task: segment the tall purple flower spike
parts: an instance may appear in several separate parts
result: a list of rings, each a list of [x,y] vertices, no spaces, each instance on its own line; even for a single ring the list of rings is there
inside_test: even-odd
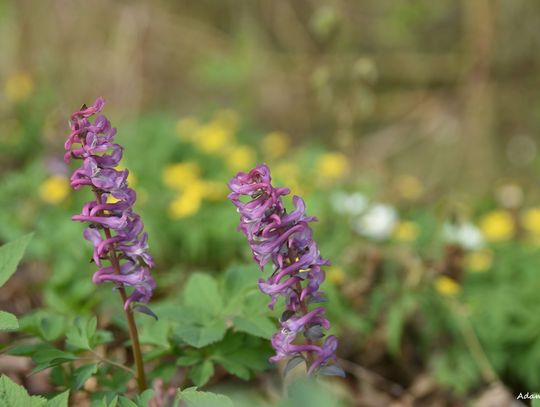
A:
[[[336,360],[337,337],[329,335],[322,345],[317,343],[324,337],[323,329],[329,329],[330,324],[326,318],[324,308],[319,307],[309,310],[308,305],[324,301],[323,296],[319,289],[320,284],[324,281],[325,274],[321,267],[330,263],[321,257],[317,245],[313,239],[309,222],[317,221],[315,217],[306,216],[304,200],[297,196],[293,197],[294,210],[288,214],[282,201],[282,197],[289,194],[289,189],[272,187],[269,167],[263,164],[257,166],[248,173],[238,173],[228,184],[231,191],[229,198],[236,207],[240,215],[239,229],[246,236],[252,251],[254,259],[262,269],[268,263],[272,261],[274,272],[267,280],[259,279],[259,289],[271,297],[269,308],[273,309],[279,297],[284,297],[286,309],[280,319],[280,331],[274,334],[271,341],[277,355],[270,358],[271,363],[287,358],[303,357],[308,366],[308,376],[320,369],[321,373],[342,375],[342,370],[328,362]],[[300,340],[300,334],[304,335],[304,341]]]
[[[148,251],[147,234],[143,232],[143,224],[138,214],[133,211],[133,205],[136,199],[136,193],[127,185],[128,170],[115,170],[122,157],[123,147],[113,142],[117,130],[112,127],[106,117],[101,115],[91,122],[90,118],[101,111],[105,103],[100,96],[91,107],[84,106],[78,111],[72,114],[70,122],[71,132],[65,144],[66,153],[64,159],[67,164],[73,159],[83,160],[81,167],[75,170],[70,179],[72,187],[77,190],[84,186],[90,187],[95,195],[95,200],[87,203],[83,206],[81,214],[71,217],[75,221],[88,222],[89,226],[84,232],[84,237],[92,243],[94,248],[92,260],[100,267],[93,277],[93,283],[111,282],[120,287],[130,286],[134,288],[124,304],[126,310],[132,302],[148,302],[155,287],[155,283],[149,271],[154,265],[154,261]],[[101,263],[105,259],[110,259],[112,266],[106,266]]]

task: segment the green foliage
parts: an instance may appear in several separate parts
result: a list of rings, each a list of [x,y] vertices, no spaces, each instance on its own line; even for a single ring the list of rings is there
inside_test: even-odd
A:
[[[69,391],[66,391],[49,400],[39,396],[29,396],[24,387],[20,386],[4,375],[0,375],[0,405],[12,407],[68,407]]]
[[[0,247],[0,287],[3,286],[16,270],[19,263],[25,251],[28,244],[32,238],[33,234],[28,234],[12,242],[6,244]],[[19,324],[15,316],[5,311],[0,311],[0,331],[10,331],[19,329]]]
[[[228,397],[208,392],[199,391],[196,387],[190,387],[178,392],[178,399],[185,403],[186,407],[233,407],[233,403]]]

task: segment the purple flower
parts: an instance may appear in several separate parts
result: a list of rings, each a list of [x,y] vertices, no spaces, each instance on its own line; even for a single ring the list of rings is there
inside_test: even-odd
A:
[[[104,108],[104,99],[99,97],[92,106],[82,108],[71,116],[70,124],[71,132],[65,144],[66,153],[63,159],[68,163],[73,159],[82,160],[82,165],[73,172],[70,180],[73,188],[78,189],[84,186],[90,187],[95,195],[95,200],[86,203],[83,207],[81,213],[72,217],[74,221],[88,222],[90,226],[84,230],[84,238],[91,242],[94,248],[92,259],[100,268],[93,276],[93,283],[113,282],[116,286],[124,287],[128,286],[134,288],[123,306],[127,309],[131,302],[148,302],[155,287],[155,283],[150,273],[150,268],[155,264],[148,250],[148,237],[138,214],[133,211],[133,205],[136,199],[136,193],[127,185],[128,170],[115,169],[123,156],[123,147],[113,142],[116,132],[105,116],[98,116],[92,123],[89,119]],[[111,266],[102,267],[102,260],[110,260]],[[114,203],[108,199],[114,197]]]
[[[277,354],[269,359],[273,362],[307,352],[308,374],[312,374],[335,359],[337,340],[336,336],[328,336],[322,345],[316,344],[324,336],[323,329],[328,330],[331,324],[325,317],[325,310],[320,306],[309,311],[309,304],[323,301],[323,295],[319,288],[325,276],[322,266],[329,265],[328,261],[322,258],[317,245],[313,238],[309,223],[317,220],[305,214],[305,203],[299,196],[293,196],[294,211],[287,212],[281,198],[289,193],[289,189],[272,187],[270,169],[265,165],[258,165],[248,173],[238,173],[228,184],[231,191],[229,198],[236,207],[240,217],[239,230],[246,236],[255,260],[261,268],[272,261],[274,271],[267,280],[259,279],[259,289],[272,298],[268,306],[273,309],[279,297],[284,297],[286,309],[280,321],[280,331],[273,335],[271,343]],[[298,343],[303,336],[305,343]]]

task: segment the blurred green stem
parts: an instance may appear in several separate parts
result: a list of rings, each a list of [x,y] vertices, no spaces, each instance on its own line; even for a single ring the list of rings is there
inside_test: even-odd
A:
[[[489,384],[492,384],[499,381],[498,377],[494,369],[486,355],[470,321],[469,321],[466,309],[456,300],[451,299],[450,302],[451,307],[457,316],[458,324],[467,345],[480,370],[483,377]]]

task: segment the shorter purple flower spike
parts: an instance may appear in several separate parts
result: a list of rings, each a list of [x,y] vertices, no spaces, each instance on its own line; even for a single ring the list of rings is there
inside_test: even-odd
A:
[[[272,362],[307,354],[309,376],[336,359],[337,338],[329,335],[322,345],[315,344],[325,336],[322,330],[330,329],[330,323],[325,317],[325,310],[320,306],[309,311],[308,304],[324,301],[319,288],[325,277],[322,267],[330,263],[321,257],[317,245],[313,239],[309,223],[317,220],[305,214],[305,203],[299,196],[293,196],[294,211],[287,213],[281,198],[291,192],[286,188],[276,188],[272,186],[270,171],[266,165],[258,165],[248,173],[238,173],[228,184],[231,191],[229,198],[236,207],[240,217],[239,230],[246,236],[256,262],[262,268],[271,261],[274,268],[273,274],[267,280],[259,279],[259,289],[271,297],[269,308],[273,309],[279,297],[284,297],[286,308],[280,321],[280,330],[272,336],[271,343],[277,354],[269,359]],[[305,343],[298,343],[301,333],[305,339]],[[340,372],[339,368],[333,367],[336,372]]]
[[[74,171],[71,177],[71,185],[75,190],[85,186],[92,188],[96,198],[83,206],[81,213],[72,217],[74,221],[86,222],[90,224],[83,234],[85,239],[91,242],[94,248],[92,259],[101,268],[93,275],[93,283],[98,284],[109,282],[122,287],[129,286],[133,288],[123,307],[127,309],[132,302],[148,302],[156,285],[150,273],[154,262],[148,251],[147,235],[143,230],[143,225],[139,215],[132,210],[137,196],[134,191],[128,187],[127,179],[129,171],[115,169],[121,160],[123,153],[123,147],[113,142],[116,132],[105,116],[98,116],[92,123],[89,119],[103,109],[105,102],[99,97],[91,107],[84,106],[72,115],[70,122],[71,132],[65,144],[66,153],[63,157],[67,164],[73,159],[82,160],[82,165]],[[111,260],[111,266],[101,267],[104,259]]]

